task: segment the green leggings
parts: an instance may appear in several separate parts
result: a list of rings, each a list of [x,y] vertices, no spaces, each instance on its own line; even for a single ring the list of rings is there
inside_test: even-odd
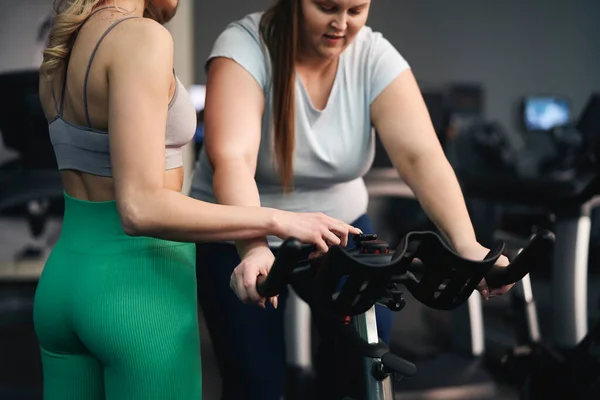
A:
[[[45,266],[37,288],[34,305],[34,325],[41,348],[45,400],[200,400],[202,386],[197,304],[194,245],[143,237],[129,237],[122,230],[115,202],[91,202],[74,199],[65,194],[65,211],[61,235]]]

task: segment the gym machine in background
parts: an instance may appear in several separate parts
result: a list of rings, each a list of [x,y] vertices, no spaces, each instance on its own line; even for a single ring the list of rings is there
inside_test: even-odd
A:
[[[551,112],[558,124],[540,128],[550,128],[559,146],[570,148],[558,154],[570,153],[568,159],[553,159],[553,167],[536,182],[529,180],[514,183],[514,190],[526,186],[532,186],[526,200],[511,192],[511,201],[523,201],[543,207],[534,213],[511,212],[503,214],[501,226],[496,233],[496,238],[506,241],[514,255],[530,236],[538,230],[554,229],[557,241],[551,268],[552,284],[552,337],[548,341],[540,332],[534,292],[529,279],[523,279],[511,295],[511,302],[515,335],[501,360],[504,374],[523,386],[522,399],[546,398],[553,395],[563,398],[600,399],[600,320],[589,330],[588,300],[600,310],[600,297],[589,296],[588,261],[592,209],[600,203],[600,92],[590,97],[579,119],[573,123],[556,109]],[[556,99],[538,98],[530,101],[546,103],[537,106],[542,110]],[[489,340],[490,351],[507,342]],[[539,131],[540,124],[529,124],[530,131]],[[532,115],[526,114],[524,120],[530,123]],[[558,129],[562,132],[559,137],[554,131]],[[566,105],[564,99],[559,105]]]
[[[572,121],[570,103],[562,96],[528,95],[519,106],[523,132],[510,132],[500,124],[484,120],[481,111],[481,96],[476,86],[455,88],[455,95],[446,97],[445,108],[447,125],[440,134],[445,136],[445,149],[461,182],[479,236],[488,244],[498,238],[505,239],[515,255],[519,245],[538,229],[550,228],[556,232],[557,240],[552,262],[540,271],[536,271],[536,276],[552,274],[551,286],[552,294],[544,304],[552,308],[551,324],[552,334],[548,337],[553,349],[570,349],[589,345],[591,334],[582,342],[587,333],[588,254],[591,232],[591,213],[598,200],[600,166],[600,95],[595,93],[590,97],[578,120]],[[449,369],[453,364],[452,374],[446,373],[421,381],[420,377],[407,381],[403,388],[407,395],[426,396],[437,392],[455,398],[494,398],[494,385],[487,362],[495,356],[497,362],[519,344],[535,341],[542,335],[535,313],[521,320],[518,340],[513,332],[499,334],[489,326],[498,325],[490,304],[502,304],[504,298],[486,304],[485,322],[483,304],[475,297],[467,305],[453,312],[450,321],[433,313],[427,313],[429,322],[442,330],[452,326],[452,346],[442,343],[438,351],[419,353],[420,349],[400,348],[402,356],[423,355],[421,361],[415,361],[420,371]],[[526,310],[535,311],[530,281],[528,275],[508,297],[512,298]],[[381,190],[382,186],[402,185],[395,173],[390,178],[374,178],[373,184],[377,191],[396,196],[403,191],[398,188]],[[395,224],[399,212],[391,214],[397,206],[398,199],[388,199],[389,204],[385,205],[386,224]],[[431,223],[422,215],[419,221],[415,214],[423,214],[417,211],[408,217],[418,221],[420,229],[431,229]],[[376,176],[384,168],[392,166],[380,161]],[[416,228],[412,225],[400,228],[405,231]],[[499,229],[489,221],[498,221]],[[503,353],[493,353],[499,346]]]
[[[523,222],[533,220],[537,214],[542,221],[551,220],[556,237],[556,248],[552,269],[553,288],[552,293],[554,316],[553,341],[558,347],[571,348],[581,341],[587,332],[587,275],[589,242],[591,231],[591,211],[599,203],[600,187],[600,146],[598,146],[600,135],[600,94],[594,94],[590,98],[579,120],[574,126],[582,142],[569,165],[561,164],[560,173],[549,173],[526,177],[513,173],[500,173],[492,175],[484,168],[457,171],[466,196],[485,199],[488,201],[530,207],[538,211],[508,212],[502,216],[504,220],[521,221],[519,231],[506,225],[501,229],[523,234]]]
[[[48,132],[48,124],[43,112],[38,95],[39,70],[35,69],[0,74],[0,133],[5,146],[16,153],[17,158],[0,166],[0,214],[23,217],[27,219],[34,241],[38,242],[44,232],[49,217],[53,216],[60,217],[64,208],[63,189]],[[36,243],[27,247],[17,256],[21,259],[40,259],[54,243]]]
[[[16,157],[0,165],[0,215],[4,218],[24,218],[28,223],[33,242],[20,251],[13,260],[2,260],[10,270],[8,274],[3,273],[0,283],[0,351],[2,362],[0,366],[0,399],[13,399],[42,398],[41,364],[38,343],[33,328],[32,305],[38,276],[30,279],[27,273],[29,264],[34,265],[43,262],[55,239],[46,232],[51,217],[61,217],[64,207],[63,189],[48,132],[48,124],[42,110],[38,95],[38,69],[32,69],[0,74],[0,131],[4,145],[15,153]],[[14,344],[18,336],[18,345]]]

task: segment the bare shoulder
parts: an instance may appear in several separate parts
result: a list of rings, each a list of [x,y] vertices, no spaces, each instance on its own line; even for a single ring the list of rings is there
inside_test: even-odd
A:
[[[172,45],[173,41],[170,32],[164,26],[149,18],[134,18],[126,23],[122,24],[122,28],[127,35],[127,39],[130,39],[140,43],[153,42],[164,45]]]
[[[166,28],[155,21],[148,18],[135,18],[119,25],[120,32],[113,40],[113,63],[120,65],[138,65],[150,62],[162,67],[169,66],[172,68],[173,62],[173,40],[171,34]]]

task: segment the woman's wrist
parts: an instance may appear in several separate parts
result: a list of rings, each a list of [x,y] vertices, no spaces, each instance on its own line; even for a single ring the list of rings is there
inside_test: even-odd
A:
[[[236,242],[236,247],[239,255],[242,260],[245,257],[250,253],[260,248],[264,248],[269,249],[268,242],[265,236],[257,238],[242,240]]]
[[[479,245],[477,238],[474,232],[471,229],[471,232],[464,232],[464,231],[459,234],[455,234],[449,237],[450,242],[453,247],[456,251],[460,253],[466,249]]]
[[[282,222],[282,218],[285,211],[280,210],[272,208],[262,208],[267,214],[267,234],[272,235],[284,240],[287,239],[287,232],[285,232],[284,224]]]
[[[244,258],[247,254],[257,248],[263,247],[269,249],[267,238],[267,235],[273,235],[277,228],[274,209],[270,209],[265,207],[259,207],[256,209],[248,209],[251,213],[256,212],[256,217],[258,217],[259,225],[256,227],[259,227],[260,236],[248,239],[238,240],[235,243],[240,258]]]

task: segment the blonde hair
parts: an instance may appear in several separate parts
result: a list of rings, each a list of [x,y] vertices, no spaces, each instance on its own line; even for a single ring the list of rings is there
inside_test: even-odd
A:
[[[77,32],[86,19],[99,4],[106,2],[106,0],[55,0],[54,7],[56,14],[53,20],[46,47],[43,53],[43,60],[40,70],[40,75],[51,81],[56,74],[64,69],[68,61],[73,41]],[[155,7],[151,0],[146,0],[144,12],[144,17],[153,19],[160,23],[164,23],[170,17]],[[134,10],[128,10],[118,9],[117,0],[114,0],[116,9],[125,13]]]
[[[75,34],[85,20],[96,6],[105,0],[72,0],[67,2],[60,0],[54,4],[56,15],[53,20],[52,27],[50,31],[47,44],[43,54],[43,61],[40,69],[41,75],[51,80],[55,74],[64,68],[71,50],[71,42]]]

